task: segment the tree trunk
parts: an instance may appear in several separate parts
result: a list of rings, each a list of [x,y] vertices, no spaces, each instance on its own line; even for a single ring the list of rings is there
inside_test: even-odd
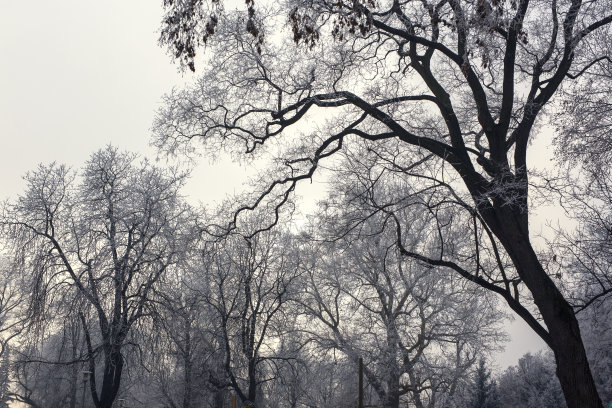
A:
[[[111,408],[118,393],[121,379],[123,364],[123,359],[119,347],[110,347],[105,354],[105,363],[102,386],[99,399],[96,405],[99,408]],[[92,390],[93,393],[96,390]]]
[[[595,386],[583,344],[578,323],[573,309],[547,274],[532,247],[528,237],[528,230],[519,228],[521,224],[517,215],[508,216],[508,212],[500,217],[501,231],[494,231],[511,257],[519,275],[529,289],[547,327],[550,335],[548,343],[554,353],[557,366],[557,373],[567,404],[569,408],[604,408]]]
[[[409,376],[410,384],[415,387],[414,391],[411,393],[414,406],[417,408],[425,408],[422,400],[420,394],[420,390],[417,389],[418,382],[413,370],[412,367],[411,367],[406,370],[406,372]]]
[[[388,388],[387,394],[384,403],[384,408],[399,408],[400,395],[399,388],[399,376],[392,376],[387,384]]]
[[[248,389],[248,402],[251,404],[256,404],[257,392],[256,364],[255,358],[249,359],[248,368],[248,382],[249,380]]]
[[[388,372],[387,389],[386,394],[383,399],[383,404],[385,408],[399,408],[400,394],[400,383],[401,371],[398,365],[399,345],[399,334],[397,333],[395,317],[392,313],[388,313],[387,318],[388,323],[387,332],[388,362],[387,360]]]
[[[78,396],[77,395],[78,388],[79,368],[76,364],[73,364],[70,380],[69,399],[69,408],[76,408],[77,400]]]
[[[183,408],[191,408],[192,392],[192,372],[191,349],[191,325],[189,320],[187,320],[185,330],[186,341],[185,345],[185,349],[183,357],[184,369],[184,383],[183,404]]]
[[[214,393],[214,403],[213,401],[214,408],[225,408],[225,396],[226,392],[225,389],[216,389]]]
[[[183,408],[190,408],[192,399],[192,365],[190,360],[189,362],[189,356],[184,359],[186,360],[184,364],[185,374],[184,392],[183,397]]]

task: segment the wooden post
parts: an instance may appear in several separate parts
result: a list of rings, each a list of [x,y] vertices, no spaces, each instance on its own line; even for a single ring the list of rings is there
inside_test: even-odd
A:
[[[358,360],[358,408],[364,408],[363,401],[363,359],[360,357]]]
[[[237,408],[237,399],[236,395],[233,395],[232,398],[232,408]]]

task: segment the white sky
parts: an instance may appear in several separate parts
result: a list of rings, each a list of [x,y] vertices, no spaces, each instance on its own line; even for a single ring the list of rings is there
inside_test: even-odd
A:
[[[119,1],[62,0],[52,1],[42,0],[24,1],[0,0],[0,157],[1,197],[15,196],[23,190],[24,184],[21,178],[26,171],[34,169],[38,164],[56,161],[78,168],[94,151],[110,144],[154,158],[155,152],[149,145],[149,130],[162,94],[191,79],[190,73],[180,74],[162,49],[157,46],[158,30],[162,10],[161,1],[141,0]],[[195,200],[219,200],[239,187],[240,183],[228,183],[228,174],[243,181],[245,170],[224,161],[212,166],[205,163],[196,170],[187,192]]]
[[[139,152],[153,158],[156,152],[149,146],[150,127],[162,94],[191,79],[191,74],[181,75],[165,53],[157,44],[159,22],[162,14],[161,0],[53,0],[0,0],[0,199],[14,197],[24,189],[23,174],[40,164],[55,161],[79,168],[92,152],[110,143],[126,150]],[[186,192],[193,201],[218,202],[228,193],[240,190],[240,184],[249,173],[226,160],[211,166],[203,160],[195,171]],[[512,341],[498,358],[499,368],[513,364],[527,351],[540,349],[543,344],[523,323],[517,321],[510,326]],[[320,188],[302,189],[297,192],[307,196]]]

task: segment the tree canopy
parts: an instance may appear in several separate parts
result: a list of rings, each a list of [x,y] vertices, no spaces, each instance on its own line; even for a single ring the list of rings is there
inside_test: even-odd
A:
[[[585,95],[591,108],[598,106],[598,93],[609,70],[612,14],[610,1],[444,0],[437,2],[342,0],[287,1],[277,5],[247,0],[245,11],[227,12],[222,1],[166,1],[161,41],[179,61],[194,71],[198,47],[207,46],[201,77],[194,86],[168,95],[154,125],[154,144],[174,154],[199,146],[212,153],[221,148],[250,155],[272,155],[271,168],[265,173],[257,196],[238,210],[228,228],[237,228],[243,213],[268,207],[269,226],[278,222],[278,212],[301,180],[309,180],[324,163],[337,164],[339,178],[354,163],[361,168],[351,174],[354,182],[341,190],[348,203],[363,202],[361,213],[348,228],[355,228],[365,219],[378,214],[384,223],[394,225],[402,254],[429,265],[448,268],[498,294],[553,349],[562,388],[569,407],[601,407],[584,350],[574,310],[545,267],[542,254],[535,250],[530,233],[530,169],[527,154],[540,122],[554,113],[561,138],[578,138],[572,147],[592,144],[588,140],[606,140],[606,116],[594,114],[568,95]],[[398,213],[419,207],[429,218],[428,232],[436,250],[403,244],[410,227]],[[462,227],[471,239],[470,251],[455,251],[448,234]],[[572,119],[577,116],[590,118],[579,123]]]

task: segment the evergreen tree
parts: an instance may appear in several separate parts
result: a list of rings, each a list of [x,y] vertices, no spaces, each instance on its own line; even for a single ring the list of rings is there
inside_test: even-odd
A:
[[[501,407],[499,397],[496,381],[491,379],[491,372],[486,367],[486,363],[484,359],[481,359],[480,361],[473,379],[473,391],[469,406],[471,408],[496,408]]]

